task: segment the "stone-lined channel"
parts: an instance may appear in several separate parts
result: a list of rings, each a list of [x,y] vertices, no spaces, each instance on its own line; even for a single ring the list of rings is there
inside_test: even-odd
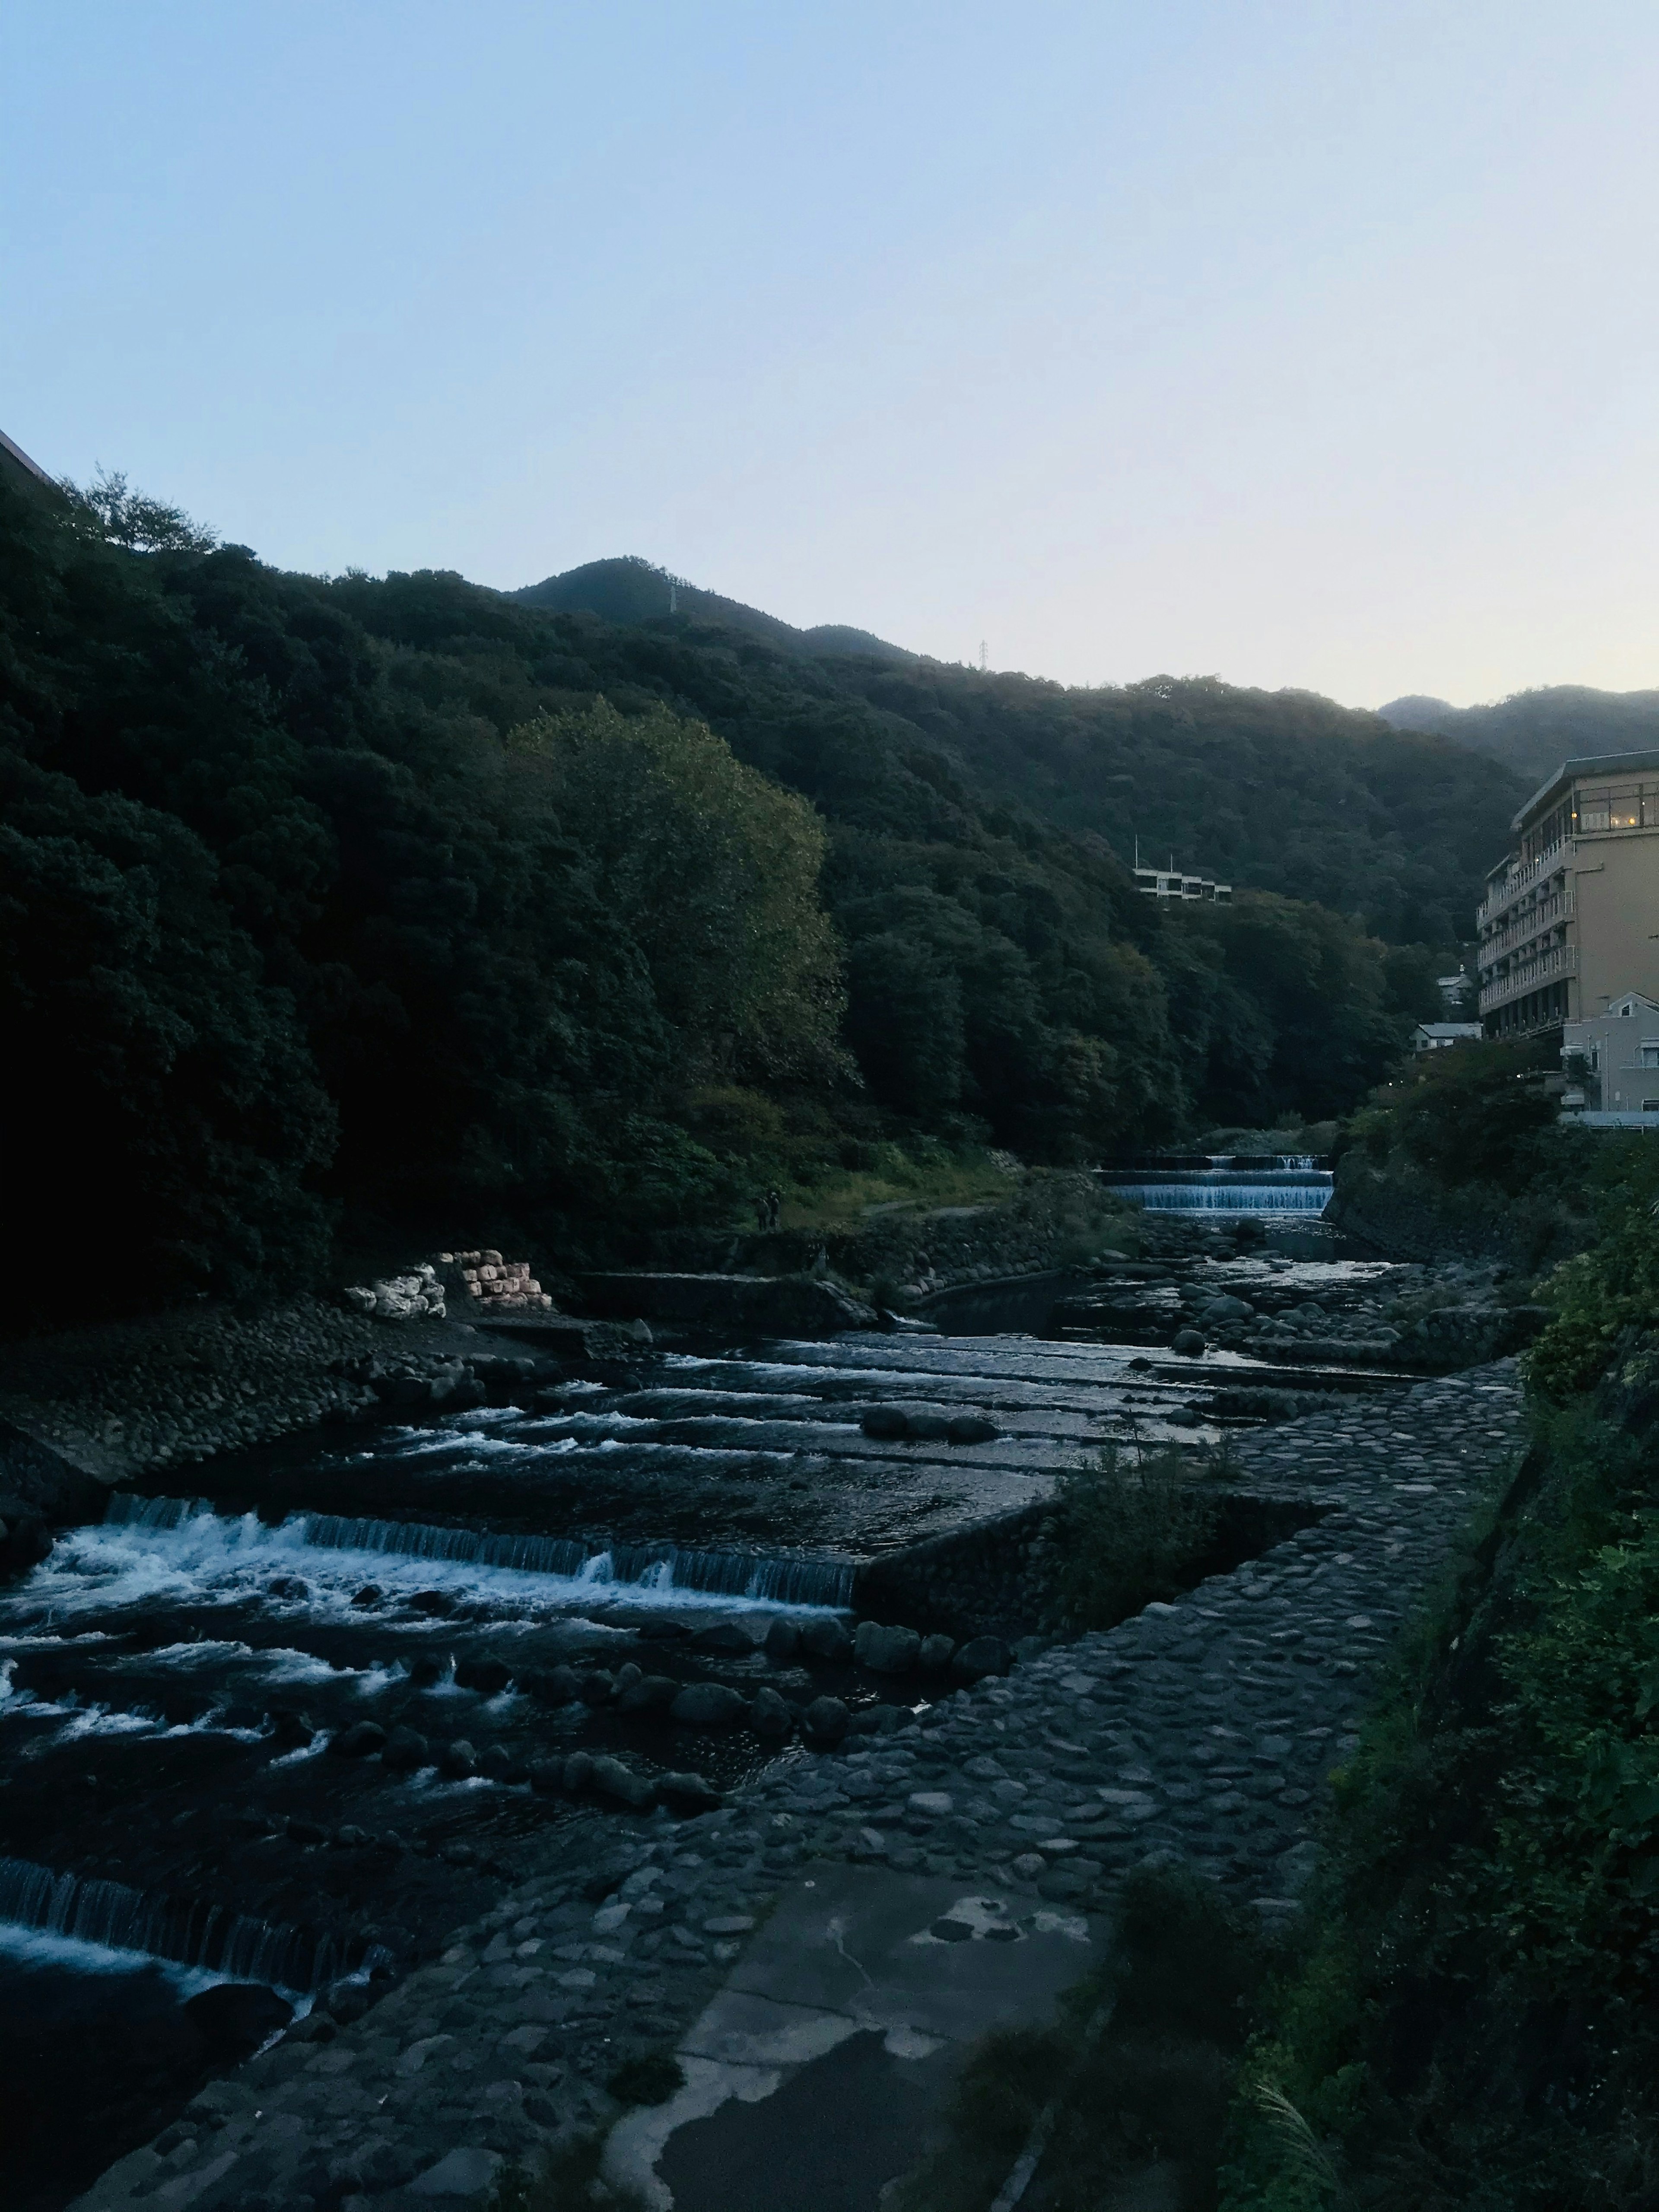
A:
[[[563,1887],[550,1930],[516,1940],[555,1950],[599,1944],[581,1891],[620,1850],[667,1864],[687,1832],[718,1841],[708,1864],[782,1869],[805,1844],[895,1865],[963,1857],[935,1819],[865,1786],[892,1768],[926,1776],[964,1723],[978,1728],[1053,1680],[1054,1660],[1033,1655],[974,1692],[942,1671],[883,1677],[854,1665],[829,1631],[866,1576],[925,1544],[945,1547],[1042,1502],[1058,1472],[1105,1441],[1230,1443],[1242,1487],[1289,1514],[1261,1543],[1331,1505],[1273,1460],[1314,1424],[1254,1430],[1227,1394],[1293,1382],[1299,1405],[1329,1403],[1315,1423],[1385,1421],[1409,1383],[1325,1355],[1286,1373],[1246,1346],[1181,1358],[1093,1325],[1063,1337],[883,1335],[731,1349],[686,1346],[625,1371],[538,1382],[527,1399],[413,1428],[325,1432],[194,1470],[198,1496],[127,1494],[0,1600],[1,1849],[40,1882],[108,1885],[138,1900],[127,1925],[168,1911],[288,1930],[358,1978],[286,1993],[321,2004],[294,2033],[343,2042],[351,2014],[397,1981],[424,1976],[452,1936],[540,1881]],[[580,2124],[596,2111],[592,2081],[629,2040],[669,2036],[693,1983],[646,1977],[617,2035],[611,2013],[566,2000],[630,1958],[715,1971],[745,1914],[711,1871],[700,1921],[666,1912],[614,1960],[566,1959],[552,2014],[526,2018],[514,2111],[474,2146],[495,2155]],[[1244,1260],[1188,1268],[1184,1304],[1244,1288],[1282,1307],[1382,1296],[1397,1271]],[[179,2109],[212,2054],[119,2100],[57,2160],[43,2155],[26,2202],[49,2208],[152,2108]],[[1025,1812],[1025,1880],[1091,1897],[1135,1835],[1040,1838]],[[648,1801],[689,1769],[729,1806],[687,1820],[696,1788],[635,1815],[568,1783],[572,1754],[620,1759]],[[70,1957],[75,1932],[36,1923],[9,1939],[35,1979],[47,1965],[130,1973],[132,1956]],[[631,1679],[708,1686],[720,1727],[627,1709]],[[799,1713],[830,1695],[853,1711],[841,1745],[801,1736]],[[299,2208],[341,2180],[284,2166],[270,2184]],[[842,1775],[876,1818],[817,1823]],[[356,2174],[359,2194],[395,2185],[416,2145]],[[374,1731],[412,1730],[420,1747],[394,1763]],[[765,1691],[787,1715],[778,1734],[752,1725]],[[953,1444],[948,1423],[967,1413],[995,1433]],[[230,2199],[191,2179],[177,2201]],[[903,1618],[890,1571],[879,1618]],[[898,1412],[915,1433],[870,1434]]]
[[[358,2022],[304,2028],[238,2073],[209,2086],[157,2144],[122,2160],[83,2200],[98,2212],[145,2201],[302,2208],[357,2196],[387,2208],[483,2196],[501,2166],[611,2116],[603,2084],[622,2054],[685,2037],[767,1912],[821,1864],[840,1861],[942,1876],[994,1893],[1012,1934],[1047,1912],[1103,1910],[1121,1869],[1156,1851],[1180,1853],[1271,1914],[1289,1911],[1310,1862],[1322,1778],[1352,1747],[1352,1731],[1400,1625],[1481,1493],[1502,1480],[1516,1442],[1520,1394],[1504,1364],[1415,1387],[1395,1401],[1345,1399],[1298,1423],[1240,1439],[1237,1452],[1253,1486],[1312,1504],[1322,1517],[1255,1562],[1104,1634],[1089,1635],[940,1701],[897,1735],[777,1764],[719,1809],[685,1821],[662,1812],[604,1831],[591,1815],[554,1828],[520,1879]]]

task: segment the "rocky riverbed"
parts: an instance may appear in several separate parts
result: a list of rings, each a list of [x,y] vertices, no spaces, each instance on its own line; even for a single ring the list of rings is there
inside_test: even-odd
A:
[[[167,1986],[122,1984],[130,2035],[110,2043],[92,2095],[58,2075],[43,2100],[15,2074],[39,2153],[22,2202],[43,2212],[186,2101],[228,2061],[186,2008],[227,1974],[276,1983],[310,2065],[441,1964],[455,1931],[507,1911],[541,1967],[521,1985],[556,2011],[517,2016],[520,2129],[466,2137],[482,2163],[591,2124],[616,2052],[672,2041],[697,1990],[726,1966],[756,1891],[805,1849],[910,1881],[995,1874],[1014,1918],[1103,1902],[1142,1817],[1131,1759],[1037,1786],[1025,1766],[974,1777],[954,1752],[1058,1680],[1042,1634],[1048,1504],[1058,1476],[1105,1446],[1195,1448],[1224,1468],[1226,1512],[1203,1589],[1270,1616],[1297,1578],[1297,1543],[1334,1590],[1370,1540],[1333,1567],[1324,1460],[1417,1421],[1422,1404],[1396,1350],[1426,1315],[1501,1312],[1501,1284],[1342,1258],[1328,1239],[1310,1261],[1233,1233],[1152,1224],[1152,1261],[962,1279],[923,1302],[938,1329],[849,1330],[823,1340],[732,1345],[692,1331],[561,1322],[560,1347],[444,1322],[390,1324],[307,1308],[287,1364],[273,1322],[204,1316],[133,1330],[125,1367],[73,1344],[26,1347],[8,1372],[36,1430],[77,1449],[87,1520],[0,1598],[1,1966],[36,2007],[158,1949]],[[339,2136],[295,2167],[201,2187],[183,2136],[149,2175],[171,2201],[329,2200],[411,2183],[386,2161],[346,2174]],[[615,1922],[639,1936],[559,1964],[579,1981],[550,1985],[543,1953],[606,1942],[589,1923],[618,1880],[656,1867],[658,1902]],[[1252,1810],[1206,1860],[1237,1881],[1288,1848],[1243,1780],[1222,1776]],[[1343,1614],[1338,1658],[1317,1624],[1298,1665],[1361,1686],[1373,1644]],[[613,1968],[655,1960],[635,2002],[604,2012]],[[1398,1568],[1458,1500],[1411,1505]],[[173,1398],[146,1430],[129,1409],[171,1376]],[[687,1851],[700,1919],[674,1911]],[[1485,1408],[1499,1433],[1514,1390],[1500,1380]],[[981,1841],[997,1806],[1028,1824]],[[495,1954],[472,1990],[505,1989]],[[1158,1819],[1197,1801],[1150,1793]],[[1101,1759],[1079,1726],[1074,1765]]]
[[[780,1902],[839,1863],[941,1878],[963,1893],[937,1942],[1018,1942],[1049,1916],[1105,1913],[1122,1869],[1160,1852],[1187,1857],[1268,1916],[1289,1914],[1312,1860],[1323,1778],[1340,1762],[1400,1626],[1480,1497],[1502,1482],[1515,1447],[1521,1406],[1512,1369],[1501,1365],[1413,1386],[1403,1398],[1342,1401],[1304,1420],[1240,1439],[1236,1449],[1255,1488],[1296,1500],[1319,1517],[1263,1556],[1105,1634],[1088,1635],[940,1698],[886,1735],[799,1752],[702,1814],[580,1815],[526,1844],[517,1873],[428,1966],[313,2012],[261,2057],[206,2087],[162,2137],[118,2162],[82,2200],[98,2212],[143,2201],[300,2211],[360,2199],[392,2209],[484,2197],[506,2160],[532,2158],[623,2115],[608,2088],[626,2057],[680,2044],[695,2058],[698,2021]],[[652,2121],[652,2144],[672,2140],[673,2104]]]

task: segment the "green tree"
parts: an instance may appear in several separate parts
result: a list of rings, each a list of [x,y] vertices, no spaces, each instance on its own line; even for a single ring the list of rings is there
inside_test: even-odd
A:
[[[826,836],[811,805],[743,763],[708,727],[659,708],[626,717],[601,697],[590,707],[544,714],[509,733],[509,754],[543,788],[562,827],[583,855],[603,906],[642,952],[659,1008],[702,1061],[698,1074],[738,1071],[824,1075],[842,1065],[836,1036],[844,1004],[837,941],[818,897]]]
[[[181,508],[131,489],[125,472],[100,470],[90,484],[81,488],[66,477],[59,484],[69,501],[76,526],[103,542],[134,552],[204,552],[218,544],[217,533],[194,522]]]

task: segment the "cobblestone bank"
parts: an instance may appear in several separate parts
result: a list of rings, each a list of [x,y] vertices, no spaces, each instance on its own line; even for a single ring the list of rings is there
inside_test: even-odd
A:
[[[547,1833],[543,1868],[352,2025],[319,2019],[197,2098],[182,2123],[111,2169],[80,2202],[91,2212],[133,2204],[275,2212],[371,2205],[381,2212],[481,2199],[502,2166],[605,2122],[616,2111],[604,2086],[623,2057],[672,2042],[702,2008],[779,1893],[811,1859],[836,1858],[994,1883],[1013,1898],[1086,1910],[1105,1905],[1121,1871],[1154,1853],[1180,1854],[1269,1915],[1288,1914],[1309,1868],[1325,1776],[1346,1753],[1391,1641],[1480,1498],[1500,1483],[1516,1445],[1522,1407],[1512,1365],[1504,1362],[1382,1400],[1347,1401],[1300,1422],[1240,1439],[1235,1456],[1256,1494],[1317,1505],[1323,1516],[1261,1558],[1106,1633],[1087,1635],[939,1703],[920,1724],[782,1763],[734,1804],[690,1820],[562,1820]]]
[[[17,1341],[0,1348],[0,1415],[106,1484],[143,1472],[243,1449],[328,1419],[357,1414],[375,1402],[358,1371],[374,1358],[431,1362],[495,1347],[469,1328],[440,1321],[404,1322],[393,1328],[311,1297],[246,1316],[213,1306]]]

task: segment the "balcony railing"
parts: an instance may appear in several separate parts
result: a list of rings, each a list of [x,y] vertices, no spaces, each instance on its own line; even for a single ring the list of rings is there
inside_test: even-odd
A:
[[[1547,848],[1534,860],[1516,867],[1492,890],[1477,911],[1477,927],[1484,926],[1508,908],[1534,884],[1560,866],[1567,854],[1570,841],[1564,838]]]
[[[1578,948],[1566,945],[1554,947],[1534,959],[1520,963],[1496,981],[1480,989],[1480,1009],[1482,1016],[1545,985],[1578,973]]]
[[[1559,898],[1542,899],[1481,942],[1480,958],[1486,967],[1548,929],[1558,929],[1563,922],[1571,921],[1579,904],[1571,891],[1563,891]]]

